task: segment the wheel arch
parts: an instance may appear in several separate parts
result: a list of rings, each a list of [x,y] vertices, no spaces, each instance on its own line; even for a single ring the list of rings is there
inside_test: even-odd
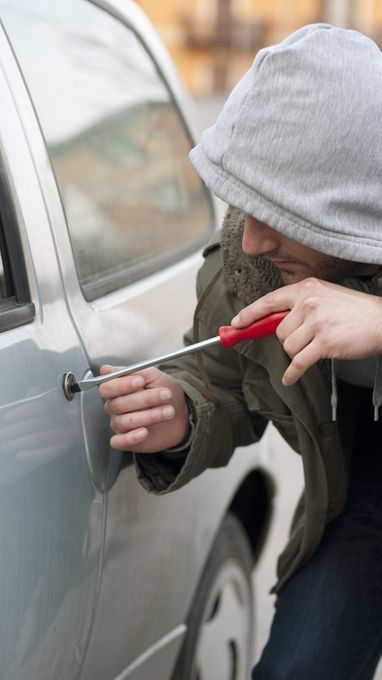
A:
[[[227,509],[227,513],[232,513],[238,518],[244,528],[250,543],[254,562],[256,562],[262,550],[268,530],[272,514],[273,504],[273,498],[275,491],[275,484],[268,472],[260,468],[251,471],[243,480],[241,484]]]

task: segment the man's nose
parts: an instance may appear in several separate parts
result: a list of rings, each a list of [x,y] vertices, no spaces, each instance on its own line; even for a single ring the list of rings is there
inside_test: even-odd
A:
[[[242,240],[242,250],[248,255],[257,255],[269,253],[277,249],[279,244],[278,243],[277,232],[264,223],[257,220],[251,216],[247,215],[245,218],[244,228]]]

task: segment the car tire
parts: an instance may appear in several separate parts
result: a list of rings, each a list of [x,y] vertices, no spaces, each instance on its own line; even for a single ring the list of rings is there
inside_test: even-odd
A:
[[[241,522],[232,514],[228,514],[225,518],[215,540],[201,577],[188,619],[186,636],[175,669],[173,680],[247,680],[250,673],[250,665],[253,660],[254,632],[254,600],[251,576],[253,561],[249,540]]]

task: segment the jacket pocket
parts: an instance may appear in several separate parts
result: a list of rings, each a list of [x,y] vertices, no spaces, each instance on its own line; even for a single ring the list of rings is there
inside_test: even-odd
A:
[[[262,410],[260,408],[259,412],[262,416],[272,423],[279,432],[285,441],[298,453],[300,453],[298,436],[295,419],[292,415],[281,414]]]
[[[284,439],[293,449],[299,453],[299,445],[296,421],[290,410],[282,400],[274,393],[269,390],[269,386],[265,384],[262,387],[261,381],[257,381],[255,386],[254,383],[244,382],[243,387],[243,391],[249,410],[258,413],[268,421],[272,422]]]

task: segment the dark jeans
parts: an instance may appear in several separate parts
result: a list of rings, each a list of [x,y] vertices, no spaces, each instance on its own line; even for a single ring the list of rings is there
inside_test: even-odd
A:
[[[259,662],[252,671],[252,680],[371,680],[382,652],[382,439],[370,435],[367,445],[360,443],[352,475],[347,506],[343,515],[328,525],[321,544],[309,562],[290,579],[279,598],[270,637]],[[380,424],[374,431],[374,436],[381,433]]]

